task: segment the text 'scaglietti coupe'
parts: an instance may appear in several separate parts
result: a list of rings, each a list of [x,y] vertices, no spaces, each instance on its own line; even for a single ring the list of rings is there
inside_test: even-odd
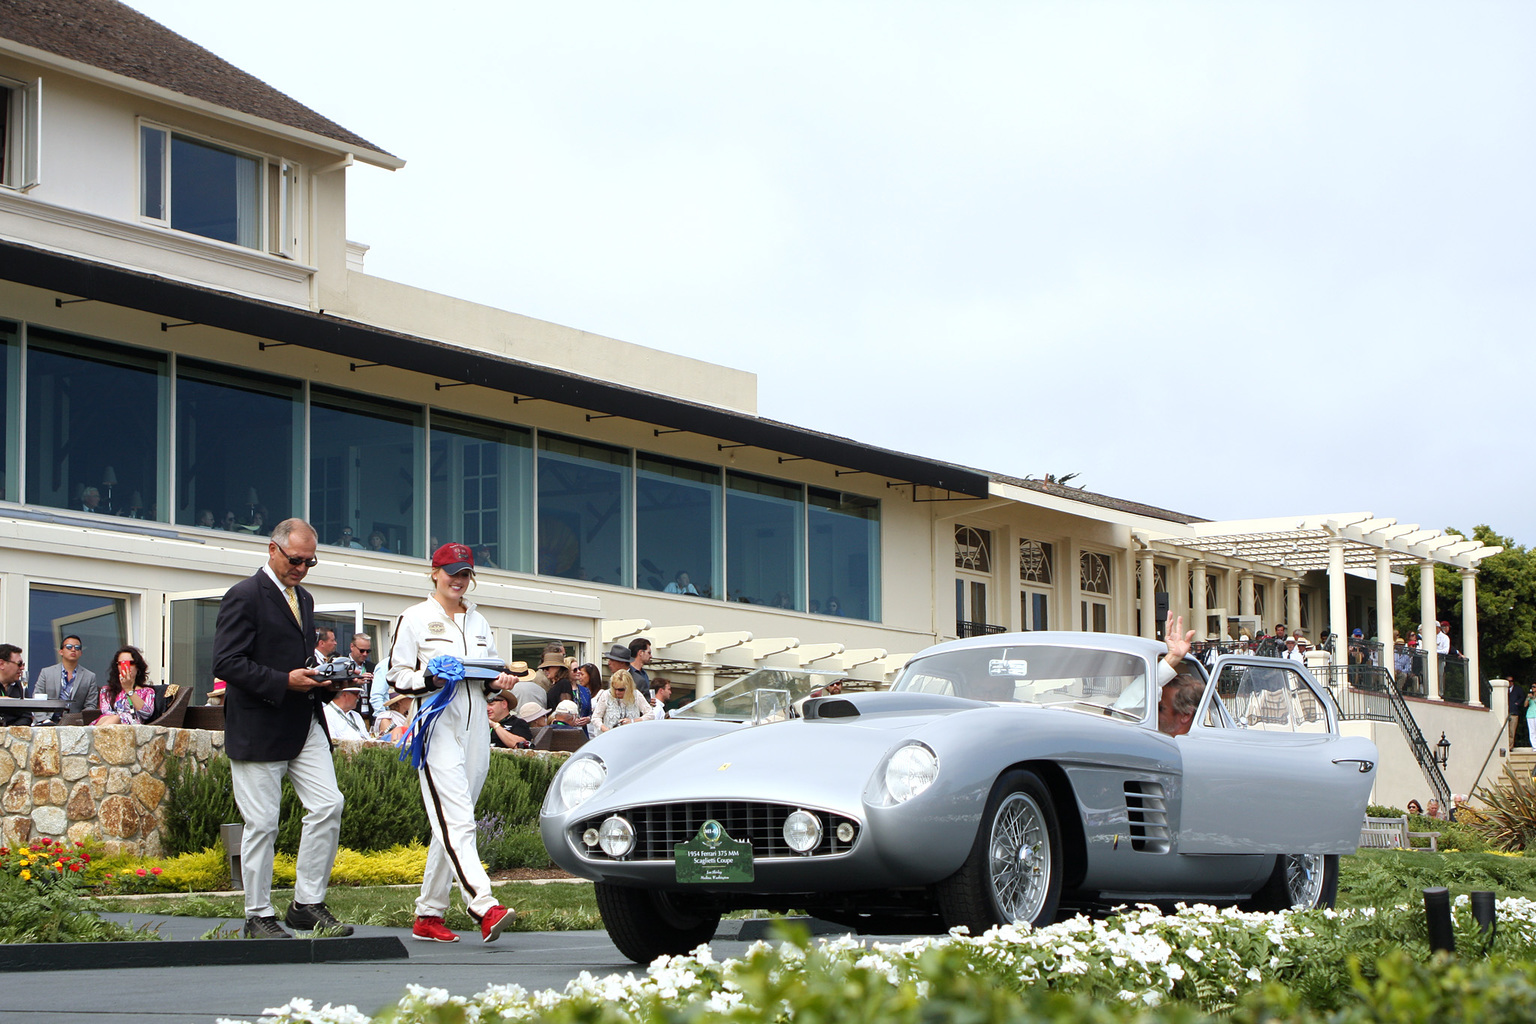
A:
[[[890,691],[813,697],[822,676],[760,669],[687,706],[671,720],[615,729],[577,751],[555,776],[541,813],[542,839],[561,868],[594,881],[605,926],[621,952],[639,962],[688,950],[712,937],[723,910],[798,910],[866,932],[907,932],[1018,921],[1047,924],[1063,908],[1137,901],[1226,901],[1258,909],[1332,905],[1340,856],[1356,849],[1378,755],[1368,738],[1341,735],[1335,703],[1299,664],[1279,659],[1226,656],[1207,671],[1189,658],[1177,670],[1197,677],[1160,689],[1162,642],[1109,634],[1027,633],[971,638],[934,646],[910,661]],[[1182,715],[1163,707],[1165,733],[1159,730],[1159,697],[1168,702],[1181,685],[1186,693]]]

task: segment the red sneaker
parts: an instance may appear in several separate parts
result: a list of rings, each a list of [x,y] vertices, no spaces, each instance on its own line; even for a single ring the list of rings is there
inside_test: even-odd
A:
[[[488,910],[481,919],[481,928],[483,941],[488,943],[496,940],[508,926],[512,924],[516,917],[515,912],[501,905],[495,905]]]
[[[450,943],[459,941],[459,936],[445,926],[444,918],[435,916],[418,916],[415,920],[412,931],[412,938],[420,940]]]

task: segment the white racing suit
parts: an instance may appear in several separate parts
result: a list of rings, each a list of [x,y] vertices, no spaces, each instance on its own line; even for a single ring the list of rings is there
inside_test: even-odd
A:
[[[460,680],[451,699],[433,725],[419,776],[424,803],[433,835],[415,911],[418,916],[444,917],[448,908],[452,881],[459,883],[469,914],[477,922],[497,901],[477,851],[475,806],[488,774],[490,742],[485,685],[479,680]],[[470,604],[465,612],[452,616],[433,598],[407,609],[397,622],[387,664],[388,682],[399,692],[416,695],[416,709],[431,693],[424,678],[426,666],[435,656],[448,655],[462,659],[490,659],[498,656],[488,621]]]

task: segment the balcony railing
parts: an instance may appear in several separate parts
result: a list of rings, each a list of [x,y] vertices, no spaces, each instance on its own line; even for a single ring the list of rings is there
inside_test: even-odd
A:
[[[956,628],[956,637],[962,638],[1003,633],[1007,631],[1005,626],[983,622],[958,620]]]

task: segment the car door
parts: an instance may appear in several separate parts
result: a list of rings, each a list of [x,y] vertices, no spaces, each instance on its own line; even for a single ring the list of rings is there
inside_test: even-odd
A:
[[[1232,656],[1219,659],[1189,733],[1176,739],[1183,761],[1178,852],[1198,854],[1253,853],[1350,853],[1356,846],[1378,759],[1375,745],[1365,737],[1340,736],[1336,708],[1331,697],[1300,665],[1278,659]]]

